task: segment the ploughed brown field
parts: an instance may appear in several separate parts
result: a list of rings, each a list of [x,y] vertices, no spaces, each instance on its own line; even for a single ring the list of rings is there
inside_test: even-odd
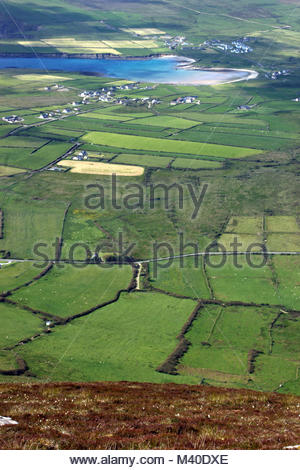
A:
[[[252,391],[217,388],[209,386],[192,386],[168,384],[147,384],[123,382],[115,383],[106,382],[102,383],[0,384],[0,415],[10,417],[18,422],[18,425],[0,426],[0,449],[7,449],[261,449],[279,449],[300,443],[300,397],[268,393],[260,393]]]

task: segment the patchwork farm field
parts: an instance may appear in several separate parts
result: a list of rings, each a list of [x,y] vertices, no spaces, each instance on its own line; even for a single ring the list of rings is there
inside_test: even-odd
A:
[[[126,290],[130,283],[132,274],[129,266],[120,267],[116,266],[109,267],[103,267],[91,265],[84,268],[84,276],[82,276],[82,270],[79,266],[65,265],[56,265],[43,279],[31,286],[21,288],[13,294],[12,299],[23,305],[28,306],[34,309],[43,311],[59,317],[67,317],[81,313],[98,304],[103,304],[115,298],[118,292],[123,289]],[[78,295],[73,296],[75,290]],[[53,301],[57,298],[57,302]]]
[[[218,15],[208,6],[202,5],[209,15],[200,15],[182,5],[157,2],[155,6],[142,2],[90,2],[83,14],[79,3],[58,2],[45,12],[42,0],[28,24],[22,20],[25,7],[17,0],[11,10],[27,32],[28,40],[17,37],[9,27],[0,41],[0,54],[47,54],[94,58],[129,56],[140,57],[164,53],[188,56],[200,67],[258,69],[258,78],[224,85],[178,85],[139,82],[104,76],[60,71],[0,69],[0,247],[0,382],[30,382],[29,390],[39,390],[38,382],[53,381],[130,381],[197,385],[197,390],[214,390],[212,400],[225,400],[225,387],[247,389],[229,392],[239,400],[252,396],[252,391],[300,394],[300,308],[299,117],[299,74],[297,62],[298,19],[286,18],[282,4],[264,5],[259,19],[245,2],[234,8],[225,3],[226,16]],[[213,34],[226,44],[243,37],[254,51],[243,54],[224,53],[217,46],[204,44]],[[182,35],[183,43],[170,50],[168,42]],[[257,445],[256,436],[242,445],[251,449]],[[291,427],[280,444],[290,443]],[[274,80],[272,72],[288,70]],[[206,443],[214,443],[209,427]],[[61,20],[63,12],[68,12],[69,23]],[[272,400],[285,400],[289,398],[272,395]],[[111,175],[116,174],[116,187],[112,185]],[[227,443],[225,434],[216,443]],[[198,9],[195,0],[190,1],[191,8]],[[149,447],[158,446],[156,437]]]
[[[117,165],[108,163],[94,162],[86,162],[82,163],[78,161],[62,160],[58,163],[62,166],[70,168],[70,171],[74,173],[80,173],[96,175],[110,175],[114,174],[118,176],[139,176],[143,174],[144,168],[137,166]]]
[[[178,154],[179,153],[184,153],[196,155],[205,155],[213,157],[234,158],[241,158],[261,152],[248,149],[239,149],[231,147],[222,146],[211,144],[179,141],[174,142],[170,140],[161,139],[137,136],[133,136],[123,135],[105,132],[89,132],[84,138],[85,141],[96,144],[101,144],[109,146],[114,146],[117,141],[117,146],[122,148],[149,151],[160,151]]]

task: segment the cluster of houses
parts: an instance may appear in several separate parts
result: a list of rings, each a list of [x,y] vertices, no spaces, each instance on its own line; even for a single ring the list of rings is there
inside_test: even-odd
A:
[[[228,52],[236,54],[244,54],[249,53],[253,51],[253,48],[252,48],[247,44],[248,38],[241,38],[243,39],[238,39],[233,41],[230,43],[225,43],[220,40],[212,39],[214,40],[209,40],[204,42],[204,46],[206,46],[218,49],[225,52]]]
[[[174,37],[168,36],[164,36],[164,45],[170,49],[175,49],[179,47],[186,46],[190,45],[189,44],[186,40],[185,36],[179,36],[179,35]]]
[[[6,116],[2,117],[2,120],[10,124],[14,124],[19,123],[25,120],[21,117],[16,115],[12,115],[10,116]]]
[[[146,105],[149,109],[156,104],[160,104],[161,102],[159,99],[155,98],[148,97],[132,98],[125,97],[123,98],[116,100],[116,104],[128,106],[129,105]]]
[[[54,90],[61,91],[65,90],[65,87],[63,85],[57,84],[56,84],[49,86],[45,86],[44,89],[46,91],[52,91]]]
[[[287,70],[278,70],[280,71],[275,71],[268,73],[265,74],[265,77],[268,79],[276,80],[284,76],[287,76],[291,73]]]
[[[85,90],[78,95],[82,98],[82,104],[89,104],[90,100],[96,101],[113,103],[119,105],[147,105],[149,109],[154,105],[162,102],[158,99],[150,97],[141,97],[137,98],[124,96],[120,98],[115,96],[115,92],[121,90],[131,90],[136,89],[143,90],[147,90],[155,88],[155,86],[139,86],[139,83],[132,83],[128,84],[103,88],[99,91],[89,91]]]
[[[81,150],[78,154],[73,156],[72,159],[72,160],[79,161],[87,160],[88,158],[88,154],[85,150]]]
[[[65,109],[61,110],[58,109],[54,111],[48,112],[41,112],[39,116],[39,119],[47,119],[56,118],[62,115],[63,114],[71,114],[77,111],[79,111],[79,108],[72,108],[74,109],[68,108],[63,108]]]
[[[201,102],[198,98],[197,96],[188,96],[184,97],[180,97],[170,102],[170,105],[173,106],[180,104],[201,104]]]
[[[246,105],[241,105],[236,108],[239,110],[249,110],[254,106]]]
[[[52,166],[49,168],[47,168],[48,171],[63,172],[67,171],[66,170],[64,167],[60,167],[55,165],[53,166]]]

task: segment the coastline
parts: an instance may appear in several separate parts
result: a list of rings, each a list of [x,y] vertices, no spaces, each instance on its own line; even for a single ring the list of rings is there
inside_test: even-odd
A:
[[[172,55],[168,56],[165,57],[171,57],[179,59],[184,59],[182,63],[179,63],[177,67],[192,70],[205,71],[210,72],[214,71],[219,72],[243,72],[247,73],[248,77],[242,77],[228,81],[221,82],[217,84],[223,84],[232,83],[240,81],[253,79],[257,78],[259,74],[257,71],[250,69],[238,69],[234,68],[216,67],[198,67],[193,65],[196,61],[195,59]]]
[[[259,74],[257,71],[250,69],[243,69],[219,67],[211,67],[213,68],[195,66],[196,60],[188,57],[173,55],[175,54],[152,54],[145,56],[119,56],[111,54],[73,54],[59,53],[46,53],[37,55],[33,53],[1,53],[0,58],[17,58],[15,57],[24,58],[38,58],[77,59],[104,60],[150,60],[155,58],[170,59],[175,59],[177,62],[176,68],[180,69],[191,70],[202,72],[239,72],[237,73],[243,72],[248,75],[240,77],[226,80],[223,81],[210,79],[205,81],[202,80],[200,84],[198,81],[192,82],[164,82],[162,83],[173,85],[190,85],[199,86],[203,85],[210,86],[222,85],[246,80],[246,81],[257,78]],[[83,72],[77,72],[84,74]]]

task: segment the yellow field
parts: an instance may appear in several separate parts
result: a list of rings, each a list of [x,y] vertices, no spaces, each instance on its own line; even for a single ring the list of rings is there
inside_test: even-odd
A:
[[[49,45],[56,48],[61,52],[72,53],[78,52],[79,53],[97,53],[102,54],[108,53],[117,55],[120,53],[109,45],[102,41],[92,40],[76,40],[75,38],[63,37],[58,38],[53,38],[45,39],[45,41],[49,47]]]
[[[74,38],[66,37],[59,37],[55,38],[49,38],[45,39],[40,44],[36,41],[22,41],[22,43],[28,42],[28,45],[44,47],[54,47],[61,52],[70,53],[86,53],[113,54],[118,55],[121,53],[116,49],[122,49],[127,48],[131,49],[152,48],[159,47],[153,40],[112,40],[105,41],[91,40],[78,40]]]
[[[35,74],[22,74],[18,75],[15,75],[14,78],[25,81],[43,81],[52,82],[68,80],[72,80],[71,78],[67,77],[51,75]]]
[[[70,172],[76,173],[85,174],[110,175],[115,174],[118,176],[141,176],[144,172],[144,168],[137,166],[122,165],[112,164],[99,162],[83,161],[63,160],[59,162],[59,165],[65,166],[71,168]]]
[[[143,36],[152,35],[154,35],[161,34],[159,35],[166,34],[165,31],[160,30],[155,28],[126,28],[128,29],[123,29],[123,31],[136,34]]]
[[[0,177],[3,176],[8,176],[20,173],[27,171],[27,170],[16,168],[6,166],[2,165],[0,165]]]
[[[102,47],[96,48],[90,48],[78,47],[74,48],[68,47],[58,47],[57,49],[61,52],[71,54],[76,54],[74,53],[83,54],[109,54],[120,55],[120,52],[115,49],[107,47],[108,48],[100,48]]]
[[[53,45],[60,44],[68,44],[76,42],[76,39],[71,37],[59,37],[55,38],[48,38],[44,39],[45,43],[50,44],[55,44]]]
[[[154,42],[155,41],[149,40],[121,40],[117,40],[113,41],[105,41],[105,44],[110,47],[119,49],[126,48],[150,48],[148,47],[155,48],[159,46]]]
[[[158,46],[158,45],[155,41],[148,39],[150,40],[138,40],[132,41],[133,44],[139,46],[137,47],[150,48],[157,48]]]
[[[108,82],[107,85],[112,85],[117,86],[129,84],[134,83],[133,81],[127,80],[118,80],[116,81]]]
[[[24,40],[19,40],[21,41],[17,41],[17,44],[21,45],[25,47],[48,47],[48,45],[41,41],[35,40],[37,41],[32,40],[34,41]]]

